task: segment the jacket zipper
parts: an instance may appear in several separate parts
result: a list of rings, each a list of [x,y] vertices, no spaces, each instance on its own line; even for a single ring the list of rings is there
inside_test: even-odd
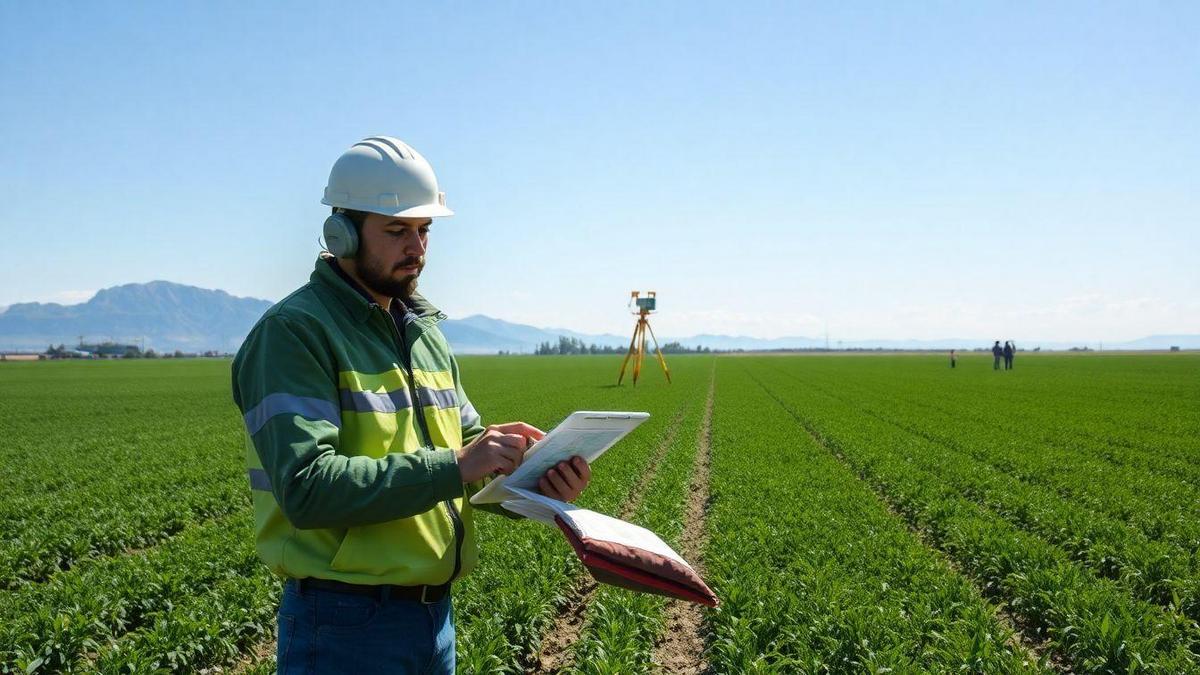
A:
[[[397,344],[402,363],[406,371],[409,392],[413,407],[414,416],[417,420],[422,437],[422,443],[431,448],[433,447],[431,436],[424,416],[423,407],[419,401],[413,374],[413,369],[409,352],[400,333],[400,328],[391,313],[381,307],[392,327],[393,336]],[[447,583],[454,582],[461,570],[461,552],[463,541],[465,537],[465,529],[459,512],[453,500],[445,500],[444,504],[452,524],[455,535],[455,555],[453,571]]]

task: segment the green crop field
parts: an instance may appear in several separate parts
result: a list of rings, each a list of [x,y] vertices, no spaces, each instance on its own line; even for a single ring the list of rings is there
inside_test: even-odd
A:
[[[620,360],[612,357],[463,357],[463,383],[487,423],[521,419],[546,428],[576,409],[647,410],[652,419],[599,460],[581,505],[647,526],[700,567],[723,604],[715,611],[592,584],[557,532],[538,524],[477,515],[483,560],[454,590],[461,672],[700,672],[730,673],[909,672],[1200,672],[1200,355],[1018,355],[1013,372],[993,372],[990,358],[967,353],[953,371],[942,355],[671,356],[671,386],[649,361],[638,388],[613,386]],[[227,360],[0,363],[0,672],[270,672],[279,584],[255,558],[240,416],[230,399]]]

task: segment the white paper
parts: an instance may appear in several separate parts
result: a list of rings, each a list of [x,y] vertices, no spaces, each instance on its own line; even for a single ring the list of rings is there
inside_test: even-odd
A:
[[[522,463],[505,481],[505,487],[510,490],[535,488],[543,475],[558,463],[574,456],[581,456],[590,464],[604,451],[627,433],[627,429],[603,430],[565,430],[556,435],[534,453],[524,459]]]
[[[654,533],[642,527],[614,518],[553,499],[532,491],[509,486],[510,490],[521,498],[503,501],[502,506],[523,516],[557,527],[553,516],[559,515],[580,537],[611,542],[621,545],[641,549],[676,561],[690,568],[689,564]]]
[[[473,504],[498,503],[515,494],[510,488],[536,489],[540,478],[553,466],[574,456],[580,456],[590,464],[608,449],[649,417],[645,412],[614,412],[576,411],[525,452],[521,465],[510,475],[496,477],[470,499]]]
[[[555,516],[558,512],[553,508],[536,501],[522,498],[504,500],[501,505],[505,508],[527,518],[541,522],[556,528]]]

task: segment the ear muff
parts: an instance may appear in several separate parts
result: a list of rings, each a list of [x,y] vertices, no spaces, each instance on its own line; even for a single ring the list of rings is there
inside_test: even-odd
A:
[[[359,241],[357,229],[352,221],[346,214],[339,212],[331,215],[324,221],[323,234],[328,251],[335,256],[341,258],[353,258],[357,252]]]

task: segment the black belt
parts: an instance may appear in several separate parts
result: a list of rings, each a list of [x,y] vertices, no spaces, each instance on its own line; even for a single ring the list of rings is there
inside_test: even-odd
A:
[[[295,583],[298,591],[302,594],[307,590],[313,589],[348,594],[369,596],[379,600],[394,599],[402,599],[415,601],[425,604],[438,603],[450,594],[451,584],[410,586],[392,585],[361,585],[317,578],[288,579]]]

